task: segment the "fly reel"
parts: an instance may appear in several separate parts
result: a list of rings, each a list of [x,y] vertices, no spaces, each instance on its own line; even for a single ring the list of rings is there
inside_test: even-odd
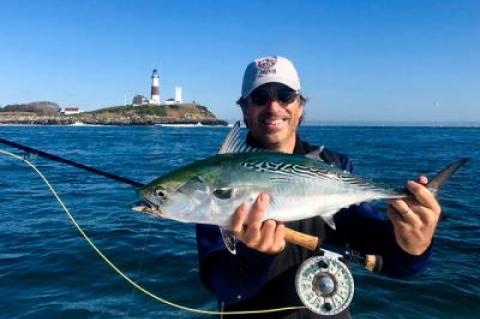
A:
[[[303,262],[297,272],[295,280],[296,291],[302,302],[306,307],[315,313],[322,315],[335,315],[341,312],[347,308],[352,300],[354,292],[354,284],[353,277],[349,269],[340,259],[342,256],[329,251],[322,250],[324,254],[320,256],[311,257]]]

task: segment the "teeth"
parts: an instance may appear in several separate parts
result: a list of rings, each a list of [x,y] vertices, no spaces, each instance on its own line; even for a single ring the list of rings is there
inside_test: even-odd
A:
[[[267,124],[269,124],[278,125],[282,123],[283,121],[283,119],[267,119],[263,121]]]
[[[151,213],[152,211],[151,207],[144,205],[140,205],[138,206],[132,207],[133,210],[138,212],[145,213]]]

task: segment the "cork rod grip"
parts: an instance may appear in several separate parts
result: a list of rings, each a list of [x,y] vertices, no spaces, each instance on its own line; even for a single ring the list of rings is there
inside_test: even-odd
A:
[[[317,237],[305,234],[305,233],[298,232],[286,227],[285,229],[284,238],[286,242],[298,245],[309,250],[314,251],[316,250],[319,245],[319,240]]]

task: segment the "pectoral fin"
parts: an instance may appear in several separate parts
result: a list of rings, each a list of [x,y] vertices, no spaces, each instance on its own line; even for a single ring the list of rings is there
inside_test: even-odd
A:
[[[327,224],[329,226],[334,230],[336,230],[336,226],[334,221],[333,218],[336,212],[338,212],[338,210],[335,210],[333,211],[321,214],[321,217]]]
[[[232,232],[228,230],[226,230],[221,227],[220,226],[220,231],[225,245],[229,252],[233,254],[236,254],[236,238]]]

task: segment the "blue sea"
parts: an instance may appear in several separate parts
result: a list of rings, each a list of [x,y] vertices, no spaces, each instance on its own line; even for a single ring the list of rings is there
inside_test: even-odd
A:
[[[301,136],[313,143],[326,146],[349,155],[360,174],[397,186],[422,174],[430,176],[452,161],[464,157],[472,157],[471,161],[449,180],[440,194],[440,200],[447,218],[440,223],[436,232],[433,254],[428,269],[423,273],[407,280],[397,280],[369,273],[356,266],[352,266],[356,289],[351,311],[354,318],[480,318],[480,128],[438,127],[352,127],[306,126],[301,129]],[[33,171],[21,162],[0,155],[0,318],[201,318],[209,316],[196,315],[164,305],[133,288],[101,259],[84,240],[44,184]],[[194,226],[160,219],[134,212],[130,209],[139,198],[131,187],[60,164],[40,158],[31,158],[50,181],[84,230],[107,257],[139,284],[154,293],[173,302],[195,308],[216,309],[215,299],[199,282]],[[175,168],[214,154],[227,132],[228,128],[202,127],[186,128],[149,126],[0,126],[0,136],[145,183]],[[1,149],[22,153],[0,144]],[[385,203],[377,203],[378,209],[385,209]]]

